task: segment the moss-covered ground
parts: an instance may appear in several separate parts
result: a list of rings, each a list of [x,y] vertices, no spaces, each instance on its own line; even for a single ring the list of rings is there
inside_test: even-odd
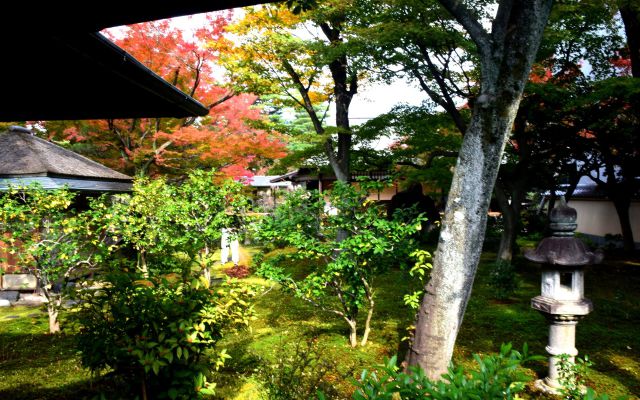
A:
[[[368,346],[353,349],[347,346],[345,323],[330,314],[322,312],[284,292],[275,284],[251,275],[244,280],[261,288],[255,303],[257,317],[249,330],[226,336],[219,345],[226,348],[232,357],[223,369],[213,375],[218,385],[216,399],[259,399],[261,387],[255,374],[262,366],[277,362],[287,344],[313,342],[318,356],[339,366],[325,377],[338,392],[337,398],[347,398],[354,389],[348,377],[357,377],[362,369],[375,366],[394,354],[404,355],[406,343],[402,340],[412,322],[412,312],[403,304],[402,297],[415,284],[402,271],[390,271],[377,281],[377,308]],[[586,296],[593,301],[595,309],[577,326],[577,346],[581,356],[587,355],[594,363],[587,377],[588,384],[600,393],[607,393],[615,397],[623,395],[639,398],[640,386],[640,262],[626,258],[610,258],[600,265],[588,267],[586,271]],[[47,335],[47,314],[38,308],[12,307],[0,309],[0,399],[74,399],[91,398],[102,388],[79,363],[79,358],[73,346],[73,334]],[[539,293],[540,268],[521,259],[516,260],[516,271],[520,285],[518,290],[509,299],[497,301],[492,296],[495,290],[487,284],[494,255],[485,253],[482,260],[454,355],[455,362],[471,366],[473,353],[487,354],[498,351],[501,343],[510,342],[518,349],[526,342],[532,353],[544,355],[547,336],[547,324],[544,317],[530,308],[530,299]],[[525,371],[533,378],[545,376],[546,362],[536,362]],[[241,262],[248,263],[254,249],[247,249]],[[539,394],[527,393],[525,398],[542,398]]]

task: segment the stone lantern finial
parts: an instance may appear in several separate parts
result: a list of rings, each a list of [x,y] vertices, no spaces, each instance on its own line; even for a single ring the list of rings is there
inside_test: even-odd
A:
[[[561,196],[559,204],[551,210],[549,217],[550,221],[549,226],[553,236],[557,237],[568,236],[574,236],[574,232],[577,227],[577,211],[573,208],[569,207],[566,202],[564,196]]]

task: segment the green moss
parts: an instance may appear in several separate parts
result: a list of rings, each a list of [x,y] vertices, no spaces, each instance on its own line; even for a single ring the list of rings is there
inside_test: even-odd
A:
[[[382,276],[376,283],[376,307],[369,344],[363,348],[349,348],[345,323],[336,316],[321,311],[281,290],[278,286],[261,278],[251,277],[245,280],[264,289],[254,304],[259,318],[252,323],[250,330],[226,336],[219,344],[233,357],[212,378],[218,385],[216,398],[241,400],[258,398],[260,386],[254,375],[260,364],[272,362],[282,344],[315,337],[322,345],[328,357],[338,362],[340,369],[332,376],[343,398],[348,398],[354,389],[345,375],[357,378],[362,369],[381,364],[384,359],[398,353],[401,360],[406,351],[406,342],[400,341],[407,333],[406,328],[413,323],[413,313],[402,303],[402,295],[416,287],[405,274],[396,270]],[[594,303],[594,311],[577,325],[577,346],[581,356],[587,355],[594,362],[586,382],[597,391],[615,396],[640,394],[640,336],[638,330],[640,307],[637,297],[640,292],[640,268],[637,260],[610,260],[601,265],[586,268],[586,294]],[[47,314],[36,308],[0,308],[0,399],[58,399],[91,397],[89,373],[81,368],[73,344],[73,334],[51,336],[47,334]],[[496,256],[487,252],[483,257],[454,354],[454,362],[471,366],[473,353],[493,353],[498,351],[501,343],[512,342],[515,348],[521,348],[523,343],[528,343],[532,353],[545,355],[548,325],[544,317],[530,308],[530,299],[540,293],[540,267],[520,259],[514,260],[520,286],[510,298],[500,301],[492,299],[489,282],[490,266]],[[524,371],[534,379],[546,376],[547,362],[537,362]],[[545,398],[530,393],[528,398]],[[297,267],[289,264],[292,271]]]

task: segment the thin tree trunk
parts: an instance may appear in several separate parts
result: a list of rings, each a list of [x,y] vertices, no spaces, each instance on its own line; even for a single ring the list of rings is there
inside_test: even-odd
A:
[[[334,58],[328,65],[333,79],[336,113],[336,126],[339,130],[338,135],[337,149],[334,150],[333,145],[329,139],[325,145],[325,152],[329,158],[330,164],[338,180],[345,182],[350,182],[350,162],[352,138],[349,117],[349,108],[354,95],[357,93],[357,75],[350,71],[349,59],[345,53]],[[342,21],[338,20],[331,26],[328,22],[319,23],[321,29],[332,45],[339,45],[343,42],[341,26]]]
[[[518,227],[520,224],[520,205],[522,201],[522,191],[517,187],[512,188],[511,192],[510,201],[507,195],[507,189],[497,182],[494,190],[502,215],[503,225],[503,229],[500,243],[496,258],[498,262],[511,262],[513,257],[518,231]]]
[[[511,262],[513,255],[513,245],[515,241],[516,218],[515,213],[509,202],[506,192],[506,188],[504,188],[497,182],[494,191],[495,195],[499,205],[502,216],[502,222],[503,228],[500,242],[496,257],[497,261]]]
[[[365,346],[366,345],[368,341],[368,337],[370,333],[371,329],[370,323],[373,315],[375,302],[371,296],[368,296],[369,304],[369,308],[365,322],[365,326],[361,341],[361,346]]]
[[[60,327],[58,319],[59,311],[56,306],[57,300],[50,298],[48,298],[47,308],[49,320],[49,332],[52,334],[58,333],[60,331]]]
[[[204,251],[204,255],[205,261],[203,264],[203,276],[208,284],[211,280],[211,273],[209,263],[209,253],[210,253],[208,245],[205,245]]]
[[[630,215],[629,211],[630,205],[630,200],[629,196],[623,196],[616,196],[612,198],[618,217],[621,229],[623,240],[623,247],[626,252],[633,252],[635,249],[635,243],[632,229],[630,221]]]
[[[141,388],[142,400],[148,400],[146,380],[146,373],[143,372],[143,377],[141,381]]]
[[[357,323],[355,319],[351,320],[351,319],[345,317],[345,319],[350,328],[349,339],[349,343],[352,348],[356,348],[358,344],[357,339]]]
[[[481,91],[474,106],[471,124],[464,136],[449,195],[438,246],[434,259],[432,275],[418,313],[415,336],[409,351],[409,365],[421,365],[428,377],[438,380],[447,369],[470,295],[482,248],[490,200],[506,140],[510,133],[525,85],[551,9],[552,0],[501,1],[490,34],[486,32],[472,12],[465,8],[464,3],[456,0],[439,0],[442,4],[467,31],[478,48],[482,67]]]

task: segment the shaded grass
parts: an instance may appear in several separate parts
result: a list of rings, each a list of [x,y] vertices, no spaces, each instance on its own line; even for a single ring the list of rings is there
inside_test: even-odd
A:
[[[273,363],[284,345],[316,337],[327,357],[338,362],[340,369],[330,376],[343,398],[348,398],[354,389],[346,376],[357,377],[363,368],[369,368],[382,363],[384,359],[396,354],[402,359],[406,351],[402,340],[413,321],[413,312],[402,303],[402,296],[416,286],[402,271],[391,271],[377,280],[376,307],[369,344],[363,348],[349,348],[347,341],[348,329],[343,321],[319,310],[283,291],[273,283],[254,276],[243,280],[262,288],[255,302],[258,319],[251,324],[251,330],[228,335],[219,343],[219,348],[226,348],[232,357],[213,377],[218,386],[216,399],[257,399],[260,394],[260,384],[256,377],[256,370],[268,363]],[[595,310],[577,325],[577,346],[581,356],[587,355],[594,363],[587,380],[588,384],[599,392],[615,396],[628,395],[637,399],[640,387],[640,306],[637,297],[640,292],[640,262],[609,258],[603,265],[587,267],[585,295],[594,302]],[[0,399],[77,399],[90,398],[100,390],[87,371],[81,368],[71,334],[47,335],[47,314],[38,308],[12,307],[0,310]],[[540,266],[516,259],[516,270],[521,285],[512,297],[504,301],[492,300],[493,289],[489,285],[490,264],[494,261],[494,255],[486,252],[483,256],[454,354],[455,363],[473,366],[472,353],[497,353],[501,343],[510,342],[518,349],[527,342],[532,353],[545,355],[548,325],[544,317],[530,308],[530,299],[540,293]],[[524,371],[533,378],[545,377],[547,368],[546,362],[536,362]],[[248,248],[243,254],[242,264],[246,264],[256,249]],[[295,271],[301,276],[310,265],[301,265]],[[228,265],[215,267],[214,276],[218,276]],[[531,392],[525,398],[544,398]]]
[[[48,334],[48,320],[47,313],[39,308],[22,306],[0,309],[0,399],[59,399],[82,398],[89,395],[86,390],[91,377],[88,371],[81,368],[75,347],[73,336],[64,334],[54,335]]]

